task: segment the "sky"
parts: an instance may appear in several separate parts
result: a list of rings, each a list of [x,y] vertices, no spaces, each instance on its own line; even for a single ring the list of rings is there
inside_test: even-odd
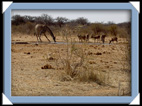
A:
[[[104,23],[113,22],[117,24],[118,23],[127,22],[131,20],[131,11],[129,10],[12,10],[11,12],[11,16],[15,15],[19,15],[24,16],[24,15],[33,16],[41,16],[43,14],[47,14],[54,18],[54,19],[58,17],[65,17],[71,20],[74,19],[78,19],[76,18],[82,17],[87,18],[89,22],[102,22]]]

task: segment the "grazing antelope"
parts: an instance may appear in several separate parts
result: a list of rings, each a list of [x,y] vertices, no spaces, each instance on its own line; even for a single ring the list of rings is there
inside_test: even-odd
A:
[[[90,35],[88,33],[86,36],[86,40],[88,43]]]
[[[118,39],[117,37],[113,37],[110,41],[109,44],[113,41],[114,41],[118,42],[117,38]]]
[[[101,40],[104,44],[105,40],[106,35],[102,35],[101,38]]]
[[[96,36],[92,35],[91,38],[94,38],[94,43],[96,39],[97,41],[98,42],[97,38],[98,39],[100,39],[100,35]]]
[[[80,43],[80,39],[82,43],[82,40],[87,41],[89,40],[89,34],[85,35],[87,36],[83,35],[84,36],[80,35],[77,35],[79,40]]]
[[[49,41],[50,43],[50,41],[46,35],[45,33],[47,32],[45,31],[49,32],[49,33],[52,37],[55,43],[56,41],[56,39],[53,33],[50,28],[46,25],[41,24],[37,24],[35,27],[35,31],[34,35],[36,35],[37,39],[37,43],[39,39],[42,43],[41,37],[40,39],[41,35],[41,34],[45,34],[44,35],[47,39]]]
[[[82,36],[81,35],[77,35],[77,36],[79,40],[80,43],[80,39],[82,42]]]

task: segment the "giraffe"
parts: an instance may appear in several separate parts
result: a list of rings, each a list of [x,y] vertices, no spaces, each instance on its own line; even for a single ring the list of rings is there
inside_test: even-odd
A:
[[[55,43],[56,41],[56,39],[53,33],[50,28],[46,25],[42,24],[37,24],[35,27],[35,31],[34,35],[36,35],[37,39],[37,43],[40,39],[41,43],[42,41],[40,37],[41,37],[41,34],[45,34],[44,35],[47,39],[49,41],[50,43],[50,41],[46,35],[45,33],[47,32],[45,31],[49,32],[49,33],[52,37]]]

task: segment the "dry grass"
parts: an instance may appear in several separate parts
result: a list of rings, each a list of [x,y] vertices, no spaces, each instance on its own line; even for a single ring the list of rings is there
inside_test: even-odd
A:
[[[131,75],[130,60],[131,62],[130,55],[130,46],[126,43],[124,39],[119,40],[118,43],[114,43],[111,45],[88,45],[87,43],[79,44],[75,44],[77,37],[69,35],[69,37],[62,38],[61,36],[57,36],[57,41],[61,41],[68,42],[67,44],[43,44],[39,45],[29,44],[12,44],[12,51],[11,49],[12,55],[12,95],[15,96],[111,96],[126,95],[130,96],[131,89]],[[12,41],[23,41],[36,42],[36,37],[25,35],[18,34],[18,36],[12,35]],[[54,69],[42,69],[40,68],[47,64],[51,65]],[[42,37],[43,41],[46,41],[46,38]],[[63,35],[68,35],[66,31]],[[106,42],[110,41],[107,37]],[[49,39],[53,39],[50,36]]]

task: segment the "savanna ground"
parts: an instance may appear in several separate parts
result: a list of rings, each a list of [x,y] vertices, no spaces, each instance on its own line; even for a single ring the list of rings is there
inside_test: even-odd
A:
[[[48,43],[47,39],[43,35],[41,38],[43,41],[43,43],[35,44],[37,39],[34,35],[22,34],[18,34],[12,34],[11,55],[11,63],[12,81],[11,90],[12,96],[131,96],[131,77],[130,46],[128,41],[124,38],[119,38],[117,43],[113,42],[112,44],[108,44],[110,37],[106,37],[106,43],[102,45],[102,42],[98,41],[100,43],[93,43],[92,39],[89,40],[89,43],[73,43],[79,41],[76,35],[70,36],[66,39],[61,36],[56,36],[57,43]],[[13,44],[13,42],[29,42],[29,44]],[[53,40],[48,34],[48,38],[53,42]],[[62,43],[59,42],[66,42]]]

